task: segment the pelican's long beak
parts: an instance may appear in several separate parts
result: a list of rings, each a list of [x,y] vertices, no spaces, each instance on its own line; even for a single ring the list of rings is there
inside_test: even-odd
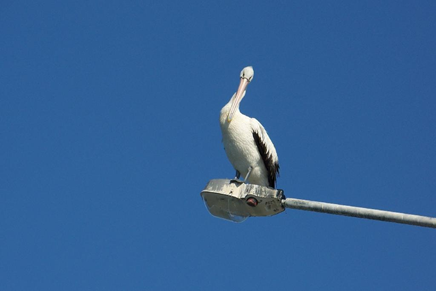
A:
[[[230,122],[232,119],[237,108],[239,108],[239,104],[243,97],[245,93],[246,87],[248,86],[249,82],[246,78],[241,78],[240,84],[237,91],[232,103],[231,108],[227,117],[227,121]]]

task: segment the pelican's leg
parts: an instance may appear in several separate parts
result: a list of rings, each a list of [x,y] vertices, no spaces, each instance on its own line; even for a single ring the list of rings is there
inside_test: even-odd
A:
[[[248,168],[248,172],[244,179],[244,180],[246,183],[250,175],[253,168],[251,166]]]
[[[240,177],[240,173],[237,169],[236,171],[235,178],[233,179],[238,180]]]

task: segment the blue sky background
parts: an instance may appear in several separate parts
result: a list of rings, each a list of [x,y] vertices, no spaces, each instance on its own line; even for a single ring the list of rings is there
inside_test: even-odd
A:
[[[436,283],[436,231],[432,229],[293,210],[268,218],[251,218],[239,225],[209,216],[199,195],[209,179],[233,177],[234,172],[223,150],[218,119],[220,109],[237,89],[241,68],[252,64],[256,74],[241,105],[241,112],[257,118],[265,126],[278,151],[282,171],[277,185],[291,197],[432,216],[436,217],[436,1],[7,1],[0,8],[0,290],[434,290]]]

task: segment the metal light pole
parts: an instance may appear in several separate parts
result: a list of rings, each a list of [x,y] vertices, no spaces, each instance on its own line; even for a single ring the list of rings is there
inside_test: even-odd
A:
[[[387,211],[357,207],[313,201],[291,198],[285,198],[283,190],[277,189],[251,184],[246,184],[242,181],[237,180],[219,179],[215,179],[208,182],[201,194],[207,208],[211,214],[217,217],[236,222],[242,222],[251,216],[270,216],[282,212],[287,208],[341,215],[413,225],[425,227],[436,228],[436,218]]]
[[[338,215],[342,215],[355,217],[392,222],[406,224],[415,225],[425,227],[436,228],[436,218],[394,212],[358,207],[349,206],[329,203],[306,200],[291,198],[282,200],[284,207],[288,208],[326,213]]]

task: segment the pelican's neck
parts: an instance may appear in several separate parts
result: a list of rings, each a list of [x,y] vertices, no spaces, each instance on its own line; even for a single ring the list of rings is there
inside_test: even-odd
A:
[[[230,122],[227,119],[229,113],[231,109],[232,105],[235,100],[236,96],[236,93],[235,93],[226,105],[221,109],[220,116],[220,123],[223,125]],[[241,114],[239,109],[240,101],[236,106],[233,119],[234,119]],[[244,90],[243,96],[245,96],[245,92]]]

